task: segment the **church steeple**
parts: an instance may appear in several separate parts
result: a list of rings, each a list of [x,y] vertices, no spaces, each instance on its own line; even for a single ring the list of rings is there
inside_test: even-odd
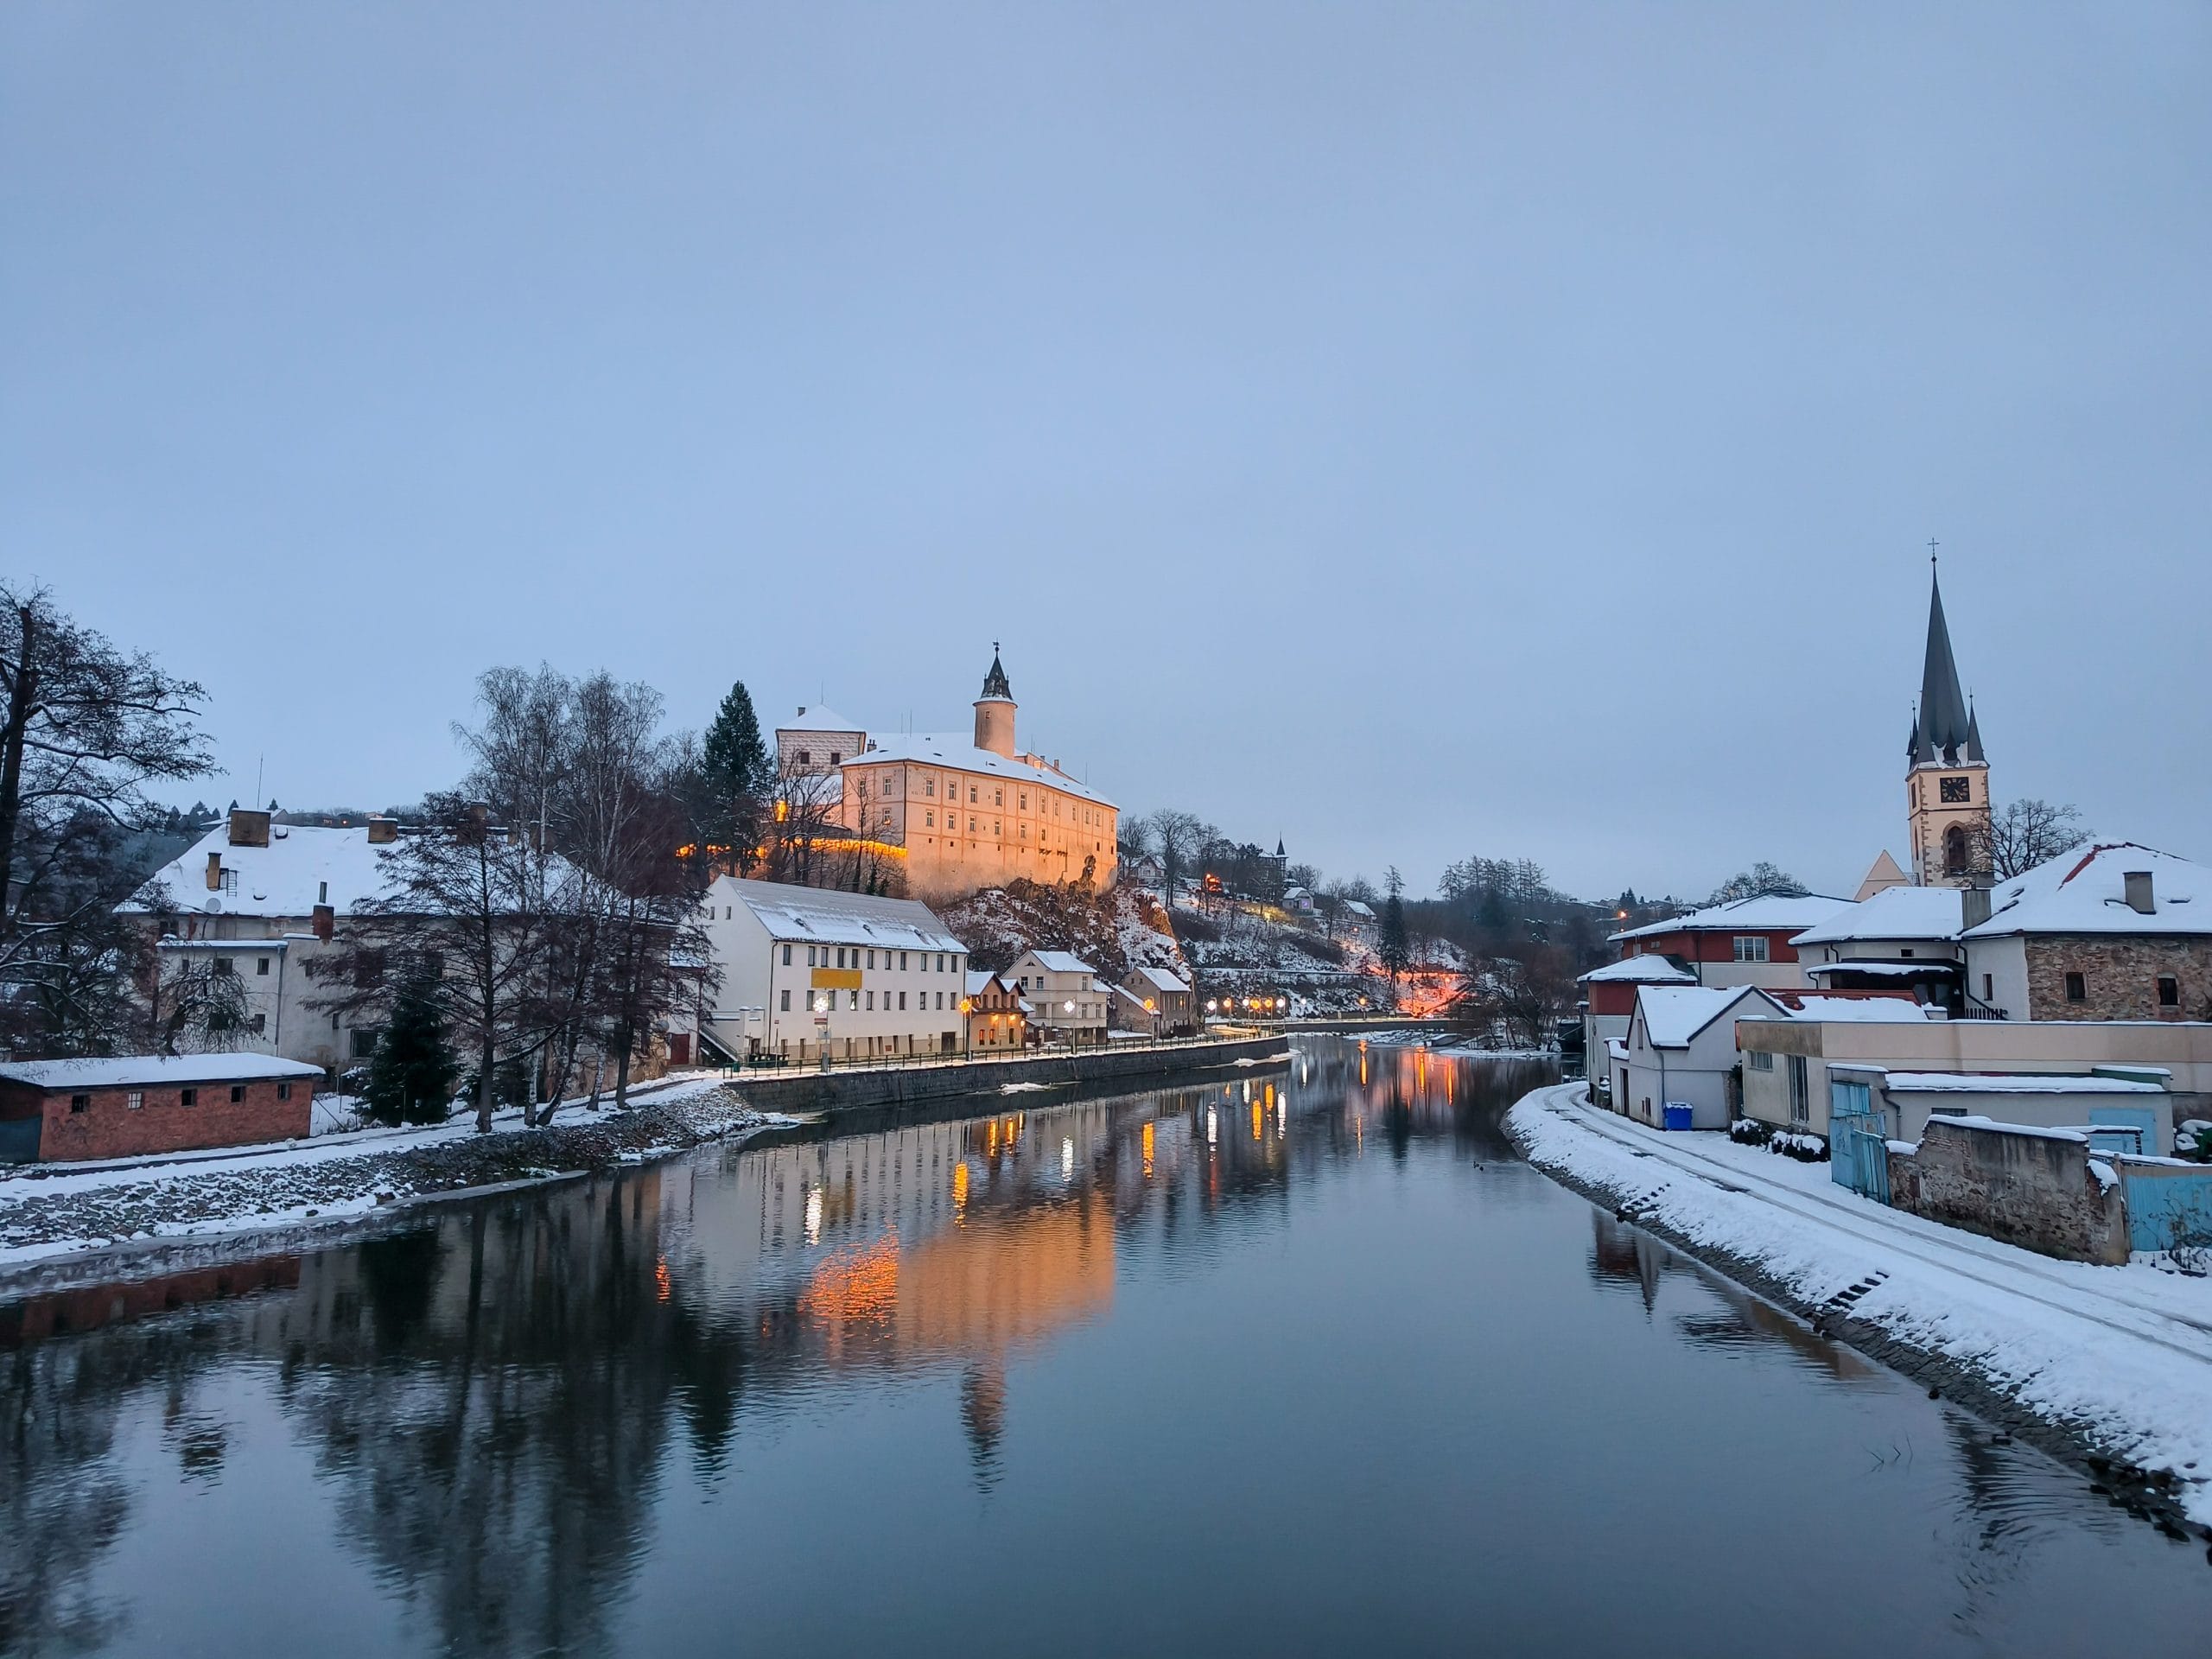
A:
[[[1009,683],[1000,658],[998,643],[995,641],[993,661],[984,680],[981,695],[982,699],[1013,700]]]
[[[1931,591],[1923,679],[1908,746],[1908,824],[1916,885],[1969,886],[1987,880],[1990,806],[1988,772],[1976,712],[1961,689],[1934,562],[1931,542]]]
[[[1954,765],[1965,758],[1969,743],[1979,750],[1979,734],[1961,690],[1937,578],[1931,569],[1931,596],[1922,690],[1909,753],[1915,765],[1936,761]]]

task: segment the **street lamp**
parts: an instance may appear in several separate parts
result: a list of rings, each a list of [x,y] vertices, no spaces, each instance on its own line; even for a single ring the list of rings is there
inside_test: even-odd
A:
[[[1077,1045],[1077,1034],[1071,1019],[1076,1008],[1076,1003],[1071,999],[1063,1003],[1064,1013],[1071,1017],[1068,1034],[1069,1043],[1071,1052]]]

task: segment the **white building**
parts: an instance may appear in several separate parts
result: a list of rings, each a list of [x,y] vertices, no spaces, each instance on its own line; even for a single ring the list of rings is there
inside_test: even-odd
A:
[[[717,878],[705,894],[702,924],[721,981],[702,1027],[708,1040],[734,1059],[772,1054],[800,1063],[822,1058],[857,1058],[960,1052],[967,950],[926,906],[918,902],[722,876]]]
[[[314,1005],[335,988],[309,979],[308,963],[333,948],[333,939],[365,901],[388,899],[392,888],[378,855],[398,838],[396,822],[377,817],[359,827],[333,828],[275,824],[266,811],[234,809],[226,821],[151,878],[121,912],[142,919],[156,940],[156,1020],[163,1014],[162,994],[188,964],[238,976],[243,988],[244,1028],[221,1035],[227,1046],[335,1069],[366,1059],[379,1033],[372,1014],[346,1015]]]
[[[1624,958],[1580,976],[1578,982],[1584,988],[1582,1008],[1585,1065],[1591,1081],[1610,1088],[1614,1078],[1606,1058],[1612,1046],[1626,1039],[1638,988],[1644,985],[1694,985],[1694,976],[1661,956],[1647,955]]]
[[[1807,976],[1816,987],[1829,990],[1911,990],[1919,1001],[1960,1014],[1968,1008],[1961,932],[1967,894],[1957,887],[1893,885],[1878,890],[1790,939]]]
[[[1014,963],[1008,972],[1034,1009],[1033,1025],[1052,1040],[1092,1043],[1103,1042],[1112,993],[1098,978],[1096,969],[1070,951],[1032,950]]]
[[[1614,1109],[1655,1128],[1726,1128],[1732,1109],[1728,1080],[1737,1064],[1736,1019],[1752,1014],[1788,1018],[1788,1009],[1756,987],[1639,986],[1628,1034],[1612,1057]],[[1687,1122],[1678,1110],[1670,1122],[1668,1108],[1688,1108]]]

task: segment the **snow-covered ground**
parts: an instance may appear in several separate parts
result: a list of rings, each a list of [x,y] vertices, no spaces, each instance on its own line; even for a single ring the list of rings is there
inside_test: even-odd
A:
[[[530,1129],[517,1109],[497,1115],[492,1134],[479,1135],[470,1114],[430,1127],[375,1128],[239,1148],[143,1156],[82,1168],[31,1166],[0,1179],[0,1270],[15,1269],[50,1258],[137,1243],[216,1237],[309,1221],[327,1223],[369,1213],[382,1205],[481,1181],[547,1176],[556,1172],[534,1161],[579,1150],[568,1143],[581,1130],[630,1161],[743,1128],[791,1120],[748,1111],[731,1096],[710,1100],[728,1082],[719,1072],[680,1072],[631,1090],[632,1112],[588,1111],[584,1096],[562,1103],[550,1127]],[[664,1119],[671,1139],[664,1147],[647,1131]]]
[[[1690,1242],[1759,1265],[1804,1306],[1824,1306],[1970,1371],[1998,1392],[2130,1465],[2172,1473],[2183,1510],[2199,1524],[2212,1525],[2212,1280],[2179,1275],[2145,1256],[2122,1268],[2057,1261],[1879,1205],[1836,1185],[1826,1164],[1805,1164],[1713,1134],[1659,1134],[1585,1104],[1580,1083],[1536,1090],[1512,1108],[1507,1124],[1532,1160],[1615,1194],[1640,1217],[1664,1225]]]

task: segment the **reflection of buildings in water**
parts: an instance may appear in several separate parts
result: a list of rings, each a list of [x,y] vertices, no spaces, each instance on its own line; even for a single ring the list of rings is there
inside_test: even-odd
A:
[[[297,1286],[301,1273],[301,1256],[287,1255],[186,1271],[120,1284],[39,1293],[0,1307],[0,1348],[58,1336],[86,1332],[114,1322],[131,1320],[198,1304]]]

